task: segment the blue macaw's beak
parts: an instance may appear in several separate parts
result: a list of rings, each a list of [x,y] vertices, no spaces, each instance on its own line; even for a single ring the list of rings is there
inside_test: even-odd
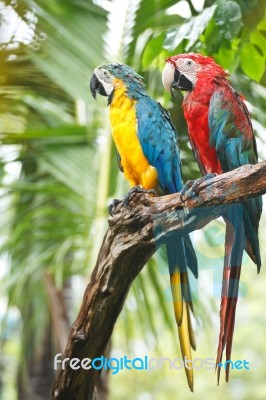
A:
[[[191,91],[193,88],[191,81],[190,81],[176,69],[175,68],[174,79],[174,80],[171,86],[171,93],[174,98],[175,96],[173,91],[174,87],[176,89],[187,91]]]
[[[90,81],[90,90],[92,95],[96,100],[96,93],[98,93],[103,96],[108,96],[102,84],[98,79],[95,73],[93,73],[93,74]]]

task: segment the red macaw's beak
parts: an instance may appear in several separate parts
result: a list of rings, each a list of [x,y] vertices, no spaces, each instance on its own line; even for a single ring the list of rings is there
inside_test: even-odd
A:
[[[187,91],[191,91],[193,88],[192,82],[184,75],[180,73],[180,72],[173,63],[167,60],[166,65],[164,68],[162,75],[162,79],[163,85],[166,91],[167,91],[174,97],[176,97],[173,89],[183,90]]]

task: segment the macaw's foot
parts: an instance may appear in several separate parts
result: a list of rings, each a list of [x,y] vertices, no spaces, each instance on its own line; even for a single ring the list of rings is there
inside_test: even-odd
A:
[[[157,194],[156,190],[152,189],[148,190],[145,189],[140,186],[133,186],[124,197],[123,200],[113,199],[112,203],[108,206],[108,211],[111,216],[113,216],[114,211],[118,204],[123,203],[123,205],[127,208],[129,208],[129,204],[131,196],[134,193],[145,193],[157,196]]]
[[[130,200],[132,194],[135,193],[145,193],[150,194],[156,196],[157,196],[157,194],[156,190],[152,189],[148,190],[144,189],[142,186],[138,185],[131,188],[125,196],[123,200],[124,205],[127,207],[128,207]]]
[[[121,203],[122,201],[118,199],[113,199],[111,204],[107,207],[108,212],[110,216],[113,216],[113,214],[117,205]]]
[[[201,184],[205,181],[215,178],[217,176],[216,172],[215,174],[208,174],[201,178],[195,180],[191,180],[187,181],[183,188],[181,189],[180,194],[180,198],[182,202],[184,202],[189,198],[193,198],[198,197],[199,193],[199,188]]]

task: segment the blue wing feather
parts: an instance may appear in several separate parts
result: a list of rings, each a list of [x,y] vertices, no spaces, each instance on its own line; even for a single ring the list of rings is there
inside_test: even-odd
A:
[[[240,96],[229,86],[226,91],[223,87],[216,90],[211,98],[208,118],[210,134],[210,144],[216,148],[217,154],[223,170],[225,172],[235,169],[246,164],[253,164],[258,162],[256,143],[250,119],[245,105]],[[258,227],[262,209],[262,197],[260,196],[243,202],[243,217],[246,233],[253,251],[253,256],[249,253],[257,265],[259,270],[261,263],[258,236]],[[236,120],[240,118],[240,122]],[[235,111],[237,109],[237,116]]]
[[[156,168],[158,175],[159,184],[163,194],[179,192],[182,188],[181,164],[179,150],[177,146],[176,131],[172,123],[168,112],[157,102],[147,96],[144,96],[136,102],[136,111],[138,130],[138,135],[143,152],[150,164]],[[197,260],[189,235],[184,237],[184,245],[182,239],[167,244],[169,268],[171,274],[178,264],[182,272],[186,271],[186,262],[184,258],[183,251],[185,244],[185,252],[188,265],[196,278],[198,277]]]
[[[176,140],[176,132],[171,122],[168,112],[158,103],[149,97],[143,97],[136,103],[136,111],[138,127],[138,135],[144,154],[151,165],[155,167],[158,173],[159,185],[164,193],[172,193],[179,192],[182,188],[181,165],[179,152]]]
[[[213,95],[210,102],[208,119],[210,132],[210,145],[216,148],[217,154],[224,172],[237,168],[248,163],[252,164],[257,163],[257,153],[256,144],[250,119],[245,105],[240,96],[229,86],[229,94],[225,92],[223,87],[216,90]],[[236,107],[238,111],[238,116],[234,112]],[[233,106],[231,99],[233,99],[236,104]],[[241,120],[239,124],[238,118]]]

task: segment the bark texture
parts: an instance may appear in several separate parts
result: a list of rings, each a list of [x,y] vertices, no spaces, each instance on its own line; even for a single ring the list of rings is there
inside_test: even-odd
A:
[[[182,202],[178,193],[160,197],[154,197],[148,194],[132,193],[127,207],[121,201],[116,207],[113,214],[108,221],[109,225],[99,253],[97,262],[86,290],[78,316],[72,327],[63,358],[78,359],[99,357],[105,354],[115,323],[122,308],[132,283],[147,261],[161,244],[173,236],[185,234],[201,228],[211,221],[219,216],[234,203],[266,193],[266,161],[253,165],[247,165],[199,184],[197,188],[197,195]],[[87,370],[82,369],[74,370],[67,364],[65,369],[58,369],[52,388],[52,400],[91,400],[97,398],[96,385],[100,372],[93,369]]]

